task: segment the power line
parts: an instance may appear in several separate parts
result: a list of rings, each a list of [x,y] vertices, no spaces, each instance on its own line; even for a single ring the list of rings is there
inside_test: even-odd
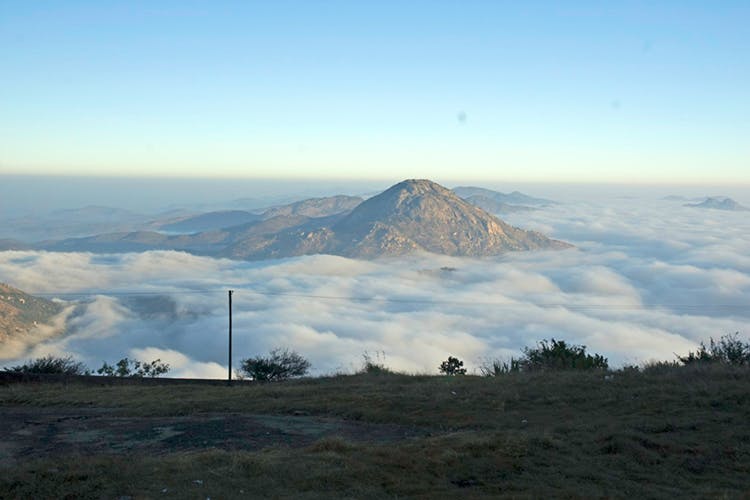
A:
[[[217,293],[226,294],[226,289],[215,289],[211,290],[183,290],[171,291],[167,290],[161,291],[116,291],[94,290],[75,292],[49,292],[29,293],[29,295],[40,297],[50,297],[54,298],[61,297],[76,297],[99,296],[124,297],[131,296],[154,296],[175,295],[198,294],[210,294]]]
[[[677,303],[637,304],[566,303],[562,302],[510,302],[482,301],[469,301],[368,296],[345,296],[286,292],[262,291],[233,287],[235,293],[239,292],[266,297],[284,297],[334,301],[357,302],[372,302],[406,304],[465,306],[481,306],[505,308],[516,308],[522,306],[529,306],[545,308],[559,308],[575,310],[595,309],[610,310],[652,310],[661,308],[691,310],[706,310],[710,309],[741,310],[748,309],[746,304],[681,304]],[[196,289],[198,290],[156,291],[104,291],[60,292],[46,292],[32,294],[41,297],[72,297],[70,298],[101,296],[114,297],[145,297],[152,296],[225,294],[227,289]]]

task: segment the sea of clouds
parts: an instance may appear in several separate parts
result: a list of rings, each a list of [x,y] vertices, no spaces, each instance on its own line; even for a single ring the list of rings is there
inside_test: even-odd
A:
[[[40,332],[33,343],[18,342],[1,347],[0,366],[47,354],[72,355],[93,368],[126,356],[149,361],[158,357],[172,365],[172,376],[225,378],[227,371],[227,290],[233,288],[234,362],[280,347],[292,348],[311,360],[314,375],[354,371],[361,366],[364,352],[394,369],[436,374],[438,365],[450,355],[463,359],[471,372],[488,359],[506,359],[542,339],[565,339],[607,356],[613,366],[659,359],[670,360],[696,347],[699,341],[739,331],[744,340],[750,332],[750,217],[745,213],[689,208],[674,200],[613,199],[603,203],[568,203],[507,217],[512,224],[546,233],[577,245],[575,249],[553,252],[510,253],[493,258],[475,259],[427,255],[365,261],[323,255],[257,262],[230,261],[167,251],[110,255],[24,251],[0,252],[0,280],[32,293],[43,293],[69,301],[65,313],[66,333]]]

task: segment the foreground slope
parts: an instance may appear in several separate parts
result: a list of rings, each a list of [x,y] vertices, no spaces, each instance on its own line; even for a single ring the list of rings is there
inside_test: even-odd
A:
[[[377,373],[264,384],[248,383],[231,387],[200,384],[158,385],[133,381],[126,385],[66,382],[0,385],[0,498],[611,498],[745,498],[750,490],[750,430],[746,424],[750,408],[750,374],[746,367],[698,366],[608,373],[545,372],[513,374],[497,378],[412,376]]]

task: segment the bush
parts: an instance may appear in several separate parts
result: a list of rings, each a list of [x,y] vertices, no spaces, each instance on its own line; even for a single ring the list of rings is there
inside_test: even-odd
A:
[[[22,365],[3,368],[7,372],[24,373],[47,374],[82,375],[87,375],[91,373],[83,363],[75,361],[71,356],[63,357],[57,357],[50,355],[29,361]]]
[[[495,360],[488,360],[479,366],[480,373],[487,377],[498,376],[510,373],[516,373],[521,371],[521,360],[511,357],[509,361]]]
[[[495,360],[486,362],[480,366],[480,372],[485,376],[497,376],[510,373],[550,370],[608,370],[608,359],[599,354],[593,355],[586,353],[586,346],[568,344],[564,341],[552,339],[549,341],[543,340],[538,343],[536,348],[525,347],[521,358],[512,358],[508,361]]]
[[[717,363],[737,366],[750,365],[750,343],[745,343],[737,338],[739,334],[737,331],[735,334],[722,336],[717,342],[710,338],[708,347],[701,341],[699,349],[695,352],[689,352],[687,356],[677,356],[678,360],[684,365],[689,365],[699,363]]]
[[[670,361],[660,360],[658,361],[649,361],[643,364],[639,371],[644,374],[659,375],[664,375],[672,373],[677,369],[681,368],[681,365],[675,361]]]
[[[451,376],[460,375],[464,375],[467,369],[463,368],[464,363],[457,358],[449,356],[447,360],[442,362],[439,368],[440,372],[443,374]]]
[[[310,367],[310,362],[296,352],[285,349],[278,349],[271,350],[268,357],[256,357],[241,360],[240,376],[259,381],[275,381],[304,376],[308,371]]]
[[[556,370],[588,370],[601,369],[606,370],[608,366],[608,360],[599,354],[590,355],[586,353],[586,345],[569,345],[563,340],[550,339],[551,341],[543,340],[538,343],[536,348],[532,349],[527,347],[523,350],[524,358],[520,360],[521,369],[525,371]]]
[[[166,373],[171,369],[170,365],[166,363],[162,363],[160,359],[153,360],[149,363],[136,360],[130,360],[124,357],[113,366],[105,362],[95,373],[105,376],[124,377],[149,377],[153,378]]]
[[[359,373],[376,374],[381,374],[394,373],[385,364],[385,360],[386,356],[384,351],[377,351],[372,355],[366,351],[362,354],[363,360],[363,365]]]

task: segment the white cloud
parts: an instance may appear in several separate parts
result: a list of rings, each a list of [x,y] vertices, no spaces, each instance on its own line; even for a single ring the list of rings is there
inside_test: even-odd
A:
[[[158,360],[169,365],[169,376],[180,378],[221,378],[226,377],[227,373],[226,367],[214,362],[199,362],[192,359],[180,352],[168,349],[161,349],[153,347],[135,348],[130,350],[130,359],[141,360],[148,362]]]
[[[512,253],[484,260],[425,255],[368,262],[330,256],[312,256],[275,261],[245,262],[194,256],[178,252],[153,252],[104,256],[82,253],[0,252],[0,279],[31,292],[150,291],[154,294],[99,296],[77,308],[68,320],[69,332],[25,349],[3,347],[0,358],[13,359],[50,353],[72,353],[93,367],[128,356],[168,359],[177,376],[226,376],[227,288],[234,288],[234,360],[265,353],[277,346],[293,348],[310,359],[317,374],[360,366],[363,352],[385,352],[386,364],[396,369],[435,373],[440,362],[450,355],[461,357],[471,369],[482,359],[519,354],[521,348],[551,337],[580,343],[608,357],[613,364],[668,358],[696,347],[698,341],[745,329],[750,311],[750,221],[737,214],[708,214],[667,202],[645,203],[619,200],[606,207],[576,203],[514,216],[512,224],[545,229],[556,237],[576,243],[577,249],[559,252]]]

